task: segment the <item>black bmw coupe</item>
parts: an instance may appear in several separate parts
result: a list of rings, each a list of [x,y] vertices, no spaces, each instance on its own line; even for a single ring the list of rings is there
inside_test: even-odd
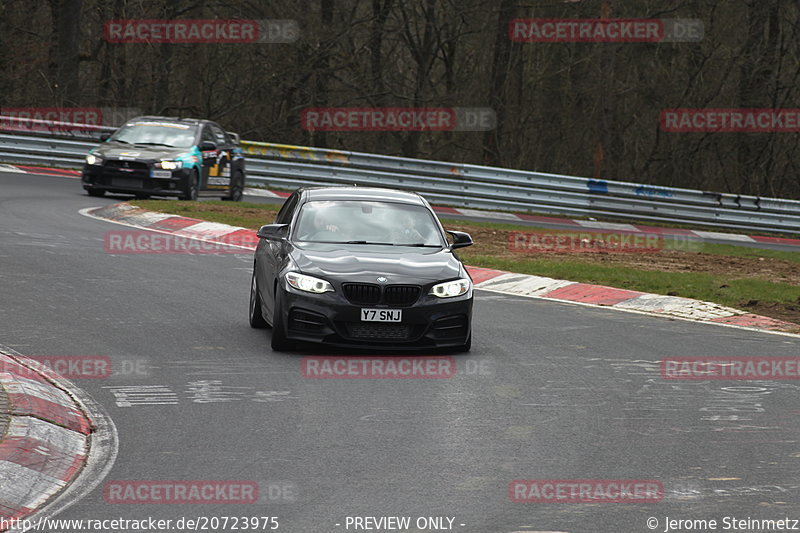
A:
[[[472,280],[453,250],[473,244],[467,233],[444,230],[427,201],[416,193],[387,189],[356,187],[299,188],[284,203],[273,224],[259,228],[250,295],[250,325],[255,328],[272,327],[271,345],[274,350],[288,350],[301,340],[338,346],[391,349],[418,349],[447,348],[463,351],[470,350],[473,295]]]

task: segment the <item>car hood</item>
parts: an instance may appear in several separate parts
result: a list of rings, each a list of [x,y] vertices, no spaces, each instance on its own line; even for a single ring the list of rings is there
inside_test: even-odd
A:
[[[175,148],[132,145],[117,143],[111,141],[99,146],[93,153],[103,157],[117,159],[121,158],[141,160],[151,160],[174,159],[184,155],[192,149],[190,148]]]
[[[374,245],[353,245],[310,243],[294,243],[290,253],[292,260],[301,272],[331,280],[376,283],[378,277],[386,277],[389,284],[415,284],[452,279],[460,276],[463,271],[460,261],[448,249],[436,248],[397,247]]]

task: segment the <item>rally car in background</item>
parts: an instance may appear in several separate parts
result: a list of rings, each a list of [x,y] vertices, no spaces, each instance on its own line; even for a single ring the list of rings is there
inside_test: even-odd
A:
[[[103,196],[106,192],[130,194],[142,199],[152,196],[175,196],[187,200],[195,200],[200,196],[217,196],[224,200],[241,201],[245,180],[245,162],[236,134],[224,131],[218,124],[208,120],[151,116],[145,116],[130,120],[111,135],[103,139],[103,143],[90,151],[86,158],[82,174],[82,185],[90,196]]]

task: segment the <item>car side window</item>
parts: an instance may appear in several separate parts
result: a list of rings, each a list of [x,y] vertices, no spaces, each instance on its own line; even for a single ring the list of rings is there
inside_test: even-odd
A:
[[[289,197],[280,210],[276,217],[275,222],[277,224],[287,224],[291,222],[291,218],[297,204],[299,198],[298,194],[294,193]]]
[[[216,144],[219,146],[223,146],[229,144],[225,132],[221,128],[216,125],[210,125]]]
[[[210,127],[207,125],[203,127],[201,138],[201,142],[210,142],[215,144],[219,144],[215,139]]]

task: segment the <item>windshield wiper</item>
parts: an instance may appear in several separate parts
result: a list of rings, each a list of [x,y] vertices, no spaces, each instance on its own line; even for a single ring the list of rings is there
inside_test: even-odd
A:
[[[341,244],[350,244],[373,245],[385,245],[394,246],[394,244],[392,243],[380,242],[376,242],[361,240],[354,240],[350,241],[346,241]]]
[[[134,144],[140,145],[159,146],[172,147],[174,148],[175,146],[168,144],[161,143],[143,142],[139,142]]]
[[[116,142],[122,143],[125,144],[132,144],[128,141],[123,140],[121,139],[113,139],[112,137],[111,141]]]
[[[396,244],[396,246],[420,247],[429,247],[439,248],[443,247],[440,245],[421,243],[409,243],[407,244]]]

